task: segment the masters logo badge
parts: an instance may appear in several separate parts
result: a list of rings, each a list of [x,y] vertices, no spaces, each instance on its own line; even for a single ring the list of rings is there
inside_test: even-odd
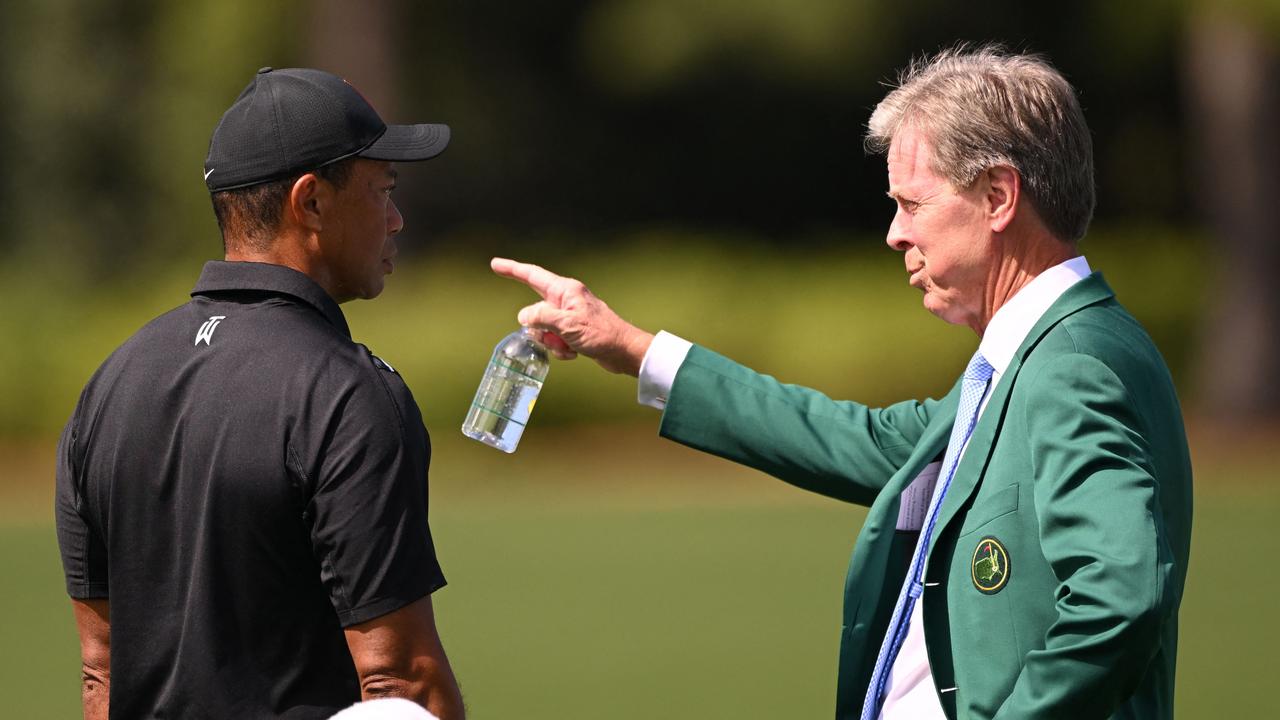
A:
[[[994,594],[1002,590],[1009,578],[1011,569],[1010,558],[1006,549],[998,539],[988,536],[981,539],[975,548],[971,563],[971,576],[976,589],[985,594]]]

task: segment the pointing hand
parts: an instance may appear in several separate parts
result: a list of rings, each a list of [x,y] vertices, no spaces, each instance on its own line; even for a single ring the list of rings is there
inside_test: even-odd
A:
[[[622,319],[578,280],[557,275],[539,266],[503,258],[493,258],[491,268],[497,274],[521,281],[537,292],[544,299],[522,309],[517,316],[520,324],[545,331],[544,342],[559,359],[571,359],[579,354],[592,358],[608,371],[636,376],[653,336]]]

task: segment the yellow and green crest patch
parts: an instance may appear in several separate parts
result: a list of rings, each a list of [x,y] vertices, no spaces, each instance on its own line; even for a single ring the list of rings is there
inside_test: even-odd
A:
[[[975,548],[971,563],[971,575],[974,586],[983,594],[996,594],[1007,584],[1011,570],[1010,556],[1003,544],[995,537],[987,536],[980,540]]]

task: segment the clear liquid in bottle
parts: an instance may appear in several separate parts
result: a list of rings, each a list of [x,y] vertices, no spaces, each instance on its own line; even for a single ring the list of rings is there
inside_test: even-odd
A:
[[[540,332],[528,328],[521,328],[502,339],[495,348],[461,430],[464,435],[508,453],[515,452],[550,366],[548,349],[539,341]]]

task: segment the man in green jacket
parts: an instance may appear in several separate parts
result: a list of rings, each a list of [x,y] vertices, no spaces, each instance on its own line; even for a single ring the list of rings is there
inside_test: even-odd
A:
[[[885,241],[903,255],[910,285],[922,291],[924,307],[949,323],[969,325],[981,340],[962,377],[945,397],[872,408],[779,382],[665,332],[656,337],[622,320],[579,282],[527,264],[495,258],[494,271],[526,282],[544,298],[519,312],[521,323],[546,330],[546,341],[561,359],[587,354],[608,370],[640,376],[640,401],[663,409],[662,436],[765,471],[801,488],[871,507],[851,559],[846,585],[836,717],[842,720],[1172,718],[1178,611],[1187,570],[1191,522],[1191,471],[1185,434],[1171,378],[1150,338],[1078,252],[1095,204],[1090,136],[1072,86],[1043,59],[983,48],[951,51],[912,65],[870,118],[867,147],[887,157],[889,194],[898,207]]]

